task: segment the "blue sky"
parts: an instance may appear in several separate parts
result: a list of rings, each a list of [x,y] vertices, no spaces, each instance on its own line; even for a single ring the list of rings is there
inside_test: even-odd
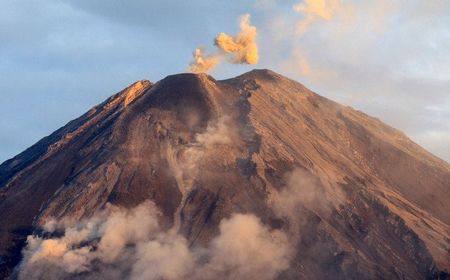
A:
[[[167,75],[186,71],[194,49],[200,45],[213,52],[213,38],[220,32],[237,33],[239,16],[250,13],[252,24],[257,27],[260,58],[258,65],[240,65],[222,64],[210,73],[217,79],[232,77],[254,68],[268,68],[295,79],[322,95],[365,112],[403,131],[416,142],[443,159],[450,161],[450,20],[450,0],[375,0],[371,1],[319,0],[292,1],[262,0],[194,0],[152,1],[88,0],[2,0],[0,12],[0,162],[10,158],[114,93],[139,79],[158,80]],[[293,10],[293,5],[299,5],[304,8]]]

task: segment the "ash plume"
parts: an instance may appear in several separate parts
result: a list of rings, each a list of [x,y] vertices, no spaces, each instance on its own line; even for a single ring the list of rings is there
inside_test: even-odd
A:
[[[217,52],[213,54],[205,55],[202,48],[198,48],[194,51],[193,56],[194,61],[189,66],[189,72],[197,73],[208,72],[224,60],[234,64],[257,64],[259,60],[258,48],[256,40],[257,38],[257,30],[255,26],[251,25],[250,20],[250,14],[246,14],[241,17],[239,27],[240,25],[240,31],[237,35],[233,36],[222,32],[218,34],[214,41],[214,45],[218,48]]]
[[[197,48],[193,53],[193,61],[190,65],[189,70],[189,72],[198,73],[205,73],[216,67],[220,62],[220,57],[217,55],[211,54],[213,55],[205,55],[204,53],[204,49],[202,48]]]
[[[259,59],[257,43],[256,42],[257,32],[256,27],[250,24],[250,16],[251,15],[247,14],[242,16],[240,22],[240,32],[236,36],[232,36],[225,33],[219,33],[215,40],[215,45],[221,50],[226,53],[231,54],[230,58],[230,62],[238,64],[257,64]]]

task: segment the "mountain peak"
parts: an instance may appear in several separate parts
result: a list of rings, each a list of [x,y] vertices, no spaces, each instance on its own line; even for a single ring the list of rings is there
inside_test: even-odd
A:
[[[282,76],[274,71],[273,71],[269,69],[254,69],[248,72],[243,74],[244,75],[257,75],[263,77],[282,77]]]
[[[192,80],[193,81],[197,80],[198,81],[215,81],[215,79],[210,75],[206,73],[179,73],[177,74],[169,75],[164,78],[159,82],[161,82],[168,83],[166,82],[173,83],[171,82],[176,83],[180,81]]]
[[[28,235],[46,230],[46,222],[55,220],[68,224],[92,217],[111,206],[130,209],[150,200],[158,210],[161,229],[173,233],[191,247],[208,246],[236,215],[252,215],[257,225],[267,229],[264,236],[286,236],[281,247],[293,248],[286,256],[284,270],[276,271],[279,279],[326,279],[332,276],[339,279],[357,278],[362,279],[427,279],[444,272],[450,265],[446,248],[448,244],[450,165],[438,159],[396,131],[378,120],[313,93],[302,85],[267,69],[251,71],[231,79],[217,80],[208,75],[186,73],[169,76],[153,84],[145,80],[136,82],[0,166],[0,255],[6,271],[16,265]],[[98,247],[95,240],[75,245],[90,253]],[[92,267],[102,272],[102,261],[93,258]],[[66,270],[59,275],[73,276]],[[52,266],[44,260],[41,267]]]
[[[105,106],[109,108],[116,107],[119,103],[123,107],[127,106],[141,96],[148,88],[152,86],[151,82],[147,80],[138,80],[123,90],[107,99],[108,100],[95,107],[105,108]]]
[[[124,96],[124,101],[123,99],[124,106],[126,106],[132,102],[137,98],[143,93],[145,89],[151,85],[150,81],[146,80],[141,80],[134,83],[130,86],[123,92]]]

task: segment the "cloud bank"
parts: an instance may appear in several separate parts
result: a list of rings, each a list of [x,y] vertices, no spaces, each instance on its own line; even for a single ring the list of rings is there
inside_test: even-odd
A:
[[[333,17],[336,11],[340,8],[341,2],[340,0],[304,0],[306,1],[297,4],[293,6],[293,10],[300,13],[304,14],[304,19],[297,23],[297,31],[302,34],[305,33],[310,25],[319,20],[330,21]]]
[[[260,49],[262,55],[261,64],[268,64],[277,71],[300,81],[316,92],[338,102],[349,105],[378,118],[390,125],[403,131],[416,142],[449,162],[450,150],[445,146],[450,140],[448,118],[450,107],[450,96],[448,90],[450,83],[450,61],[446,51],[450,46],[450,34],[447,27],[450,23],[450,19],[447,15],[450,11],[450,1],[404,1],[400,0],[360,1],[334,1],[330,0],[312,1],[296,1],[290,12],[286,12],[286,6],[275,0],[266,11],[265,25],[258,23],[261,40],[265,42]],[[271,50],[280,50],[276,54]]]

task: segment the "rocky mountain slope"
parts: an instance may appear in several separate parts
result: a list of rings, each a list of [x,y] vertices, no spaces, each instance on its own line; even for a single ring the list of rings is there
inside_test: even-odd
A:
[[[292,251],[287,259],[289,265],[274,271],[274,279],[448,279],[450,230],[450,165],[409,140],[403,133],[365,114],[317,95],[298,83],[268,70],[255,70],[231,79],[218,81],[205,74],[182,74],[170,76],[154,84],[140,80],[0,166],[0,274],[5,278],[20,260],[26,236],[40,233],[41,227],[53,219],[60,221],[78,221],[92,216],[109,204],[129,209],[147,200],[152,201],[161,213],[160,221],[162,228],[174,230],[188,242],[190,248],[207,245],[218,235],[221,222],[237,213],[255,215],[267,229],[279,231],[288,237]],[[65,276],[84,278],[82,273]],[[18,267],[14,275],[20,275]]]

